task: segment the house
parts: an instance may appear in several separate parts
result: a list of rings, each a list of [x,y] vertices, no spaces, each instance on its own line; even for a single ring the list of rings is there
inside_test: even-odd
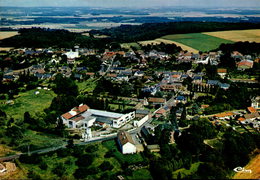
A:
[[[84,114],[90,108],[86,105],[85,105],[82,104],[77,107],[75,107],[68,112],[61,115],[61,119],[63,120],[63,124],[64,124],[69,128],[84,128],[92,126],[96,119],[89,116],[86,115],[88,114]]]
[[[235,58],[236,59],[242,59],[243,57],[243,56],[240,52],[236,51],[234,51],[231,53],[231,57]]]
[[[176,104],[181,103],[186,103],[186,98],[183,96],[177,96],[174,101]]]
[[[256,109],[260,109],[260,96],[258,96],[252,99],[251,107],[252,107]]]
[[[156,110],[155,117],[158,118],[164,116],[166,116],[166,114],[169,110],[169,108],[167,107],[163,108],[162,108],[157,111]]]
[[[124,154],[132,154],[136,153],[137,149],[133,140],[131,136],[128,132],[124,131],[119,131],[117,135],[117,138],[121,152]]]
[[[202,83],[202,78],[203,80],[202,76],[199,76],[197,75],[193,77],[193,83],[199,84]]]
[[[242,70],[249,69],[253,67],[253,64],[254,62],[250,60],[244,60],[240,61],[237,65],[238,70]]]
[[[79,57],[79,52],[75,51],[77,52],[73,52],[72,50],[70,51],[65,53],[65,55],[66,55],[68,59],[74,59]]]
[[[227,73],[227,69],[223,68],[219,68],[218,67],[217,72],[221,77],[222,78],[224,79]]]
[[[224,83],[222,83],[218,80],[208,80],[207,83],[207,85],[211,85],[216,86],[217,85],[221,88],[225,90],[229,88],[230,86],[230,84]]]
[[[144,76],[144,72],[142,71],[137,71],[133,74],[135,75],[133,76],[140,77]]]

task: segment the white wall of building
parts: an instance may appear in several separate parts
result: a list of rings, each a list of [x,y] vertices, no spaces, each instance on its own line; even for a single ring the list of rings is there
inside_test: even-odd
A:
[[[127,114],[126,114],[122,116],[118,119],[117,120],[113,120],[113,127],[115,128],[119,128],[131,120],[135,118],[135,111],[132,112]]]
[[[127,143],[126,144],[122,146],[122,153],[125,154],[131,154],[136,153],[136,146],[132,144],[129,142]]]

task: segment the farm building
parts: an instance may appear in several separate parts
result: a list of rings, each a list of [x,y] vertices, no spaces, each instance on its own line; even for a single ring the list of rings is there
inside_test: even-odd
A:
[[[131,136],[128,132],[124,131],[119,131],[117,135],[119,145],[121,150],[123,154],[131,154],[136,153],[137,150],[134,142]]]

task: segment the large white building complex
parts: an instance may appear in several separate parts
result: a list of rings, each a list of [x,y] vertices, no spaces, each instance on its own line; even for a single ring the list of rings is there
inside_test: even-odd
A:
[[[94,122],[103,123],[115,128],[119,128],[131,120],[135,118],[135,111],[125,114],[111,112],[100,110],[91,109],[86,105],[82,104],[77,107],[75,107],[68,112],[62,115],[61,116],[62,119],[64,124],[69,128],[87,128],[93,126]]]

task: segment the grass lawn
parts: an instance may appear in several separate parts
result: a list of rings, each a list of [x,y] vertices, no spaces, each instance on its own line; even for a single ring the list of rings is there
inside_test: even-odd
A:
[[[79,91],[90,92],[91,92],[95,89],[96,85],[96,82],[94,82],[94,79],[89,79],[87,80],[82,82],[78,82],[78,80],[76,83],[79,89]]]
[[[22,141],[17,148],[18,149],[20,149],[26,152],[27,152],[27,147],[29,143],[30,145],[30,151],[31,151],[43,148],[54,147],[62,145],[67,143],[63,140],[65,139],[54,135],[42,133],[30,130],[27,130],[24,134],[23,140]]]
[[[135,42],[131,43],[122,43],[121,46],[123,48],[130,49],[131,47],[132,46],[136,48],[138,50],[140,50],[140,46],[136,43]]]
[[[233,41],[223,39],[208,35],[200,33],[192,33],[188,34],[181,34],[167,35],[160,38],[165,39],[175,41],[183,44],[201,51],[207,51],[212,50],[218,48],[220,44],[225,43],[233,43]]]
[[[49,107],[51,103],[53,98],[56,96],[54,92],[53,91],[41,90],[35,90],[37,89],[19,93],[18,98],[17,96],[14,100],[14,105],[0,104],[0,108],[7,113],[7,115],[11,116],[16,119],[23,118],[24,113],[27,111],[32,115],[33,115],[39,112],[42,112],[44,109]],[[41,92],[37,95],[35,95],[35,92],[37,91]]]
[[[152,177],[149,171],[150,170],[144,169],[140,169],[135,171],[134,171],[132,175],[133,176],[127,176],[126,179],[132,180],[136,180],[140,179],[145,180],[152,179]]]
[[[186,176],[191,175],[197,171],[199,166],[201,163],[202,162],[195,162],[197,163],[193,163],[190,168],[189,170],[188,170],[184,168],[179,169],[173,172],[172,175],[172,179],[177,179],[179,172],[181,175],[181,179],[185,178]]]

